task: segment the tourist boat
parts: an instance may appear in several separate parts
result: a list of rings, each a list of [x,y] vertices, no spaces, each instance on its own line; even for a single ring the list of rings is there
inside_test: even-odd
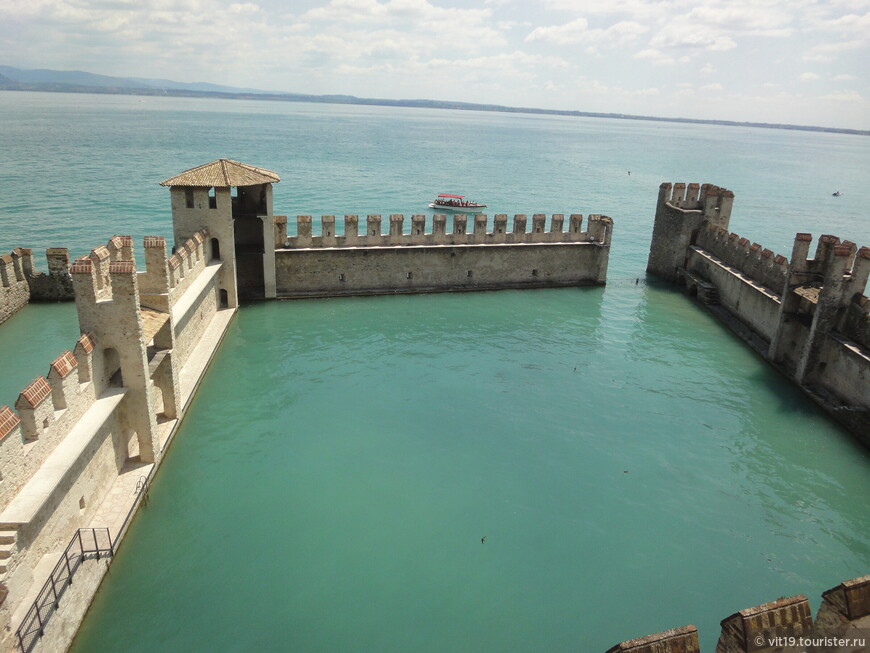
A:
[[[465,200],[463,195],[445,194],[439,194],[435,201],[429,204],[429,207],[435,209],[442,209],[462,212],[461,211],[485,208],[486,204]]]

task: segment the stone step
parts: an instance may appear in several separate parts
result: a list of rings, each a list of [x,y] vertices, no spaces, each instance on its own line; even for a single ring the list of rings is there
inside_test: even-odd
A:
[[[0,544],[13,543],[16,539],[17,531],[13,530],[0,530]]]

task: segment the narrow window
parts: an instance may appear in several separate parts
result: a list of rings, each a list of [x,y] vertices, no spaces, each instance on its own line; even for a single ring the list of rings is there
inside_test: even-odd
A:
[[[187,209],[194,209],[194,193],[192,188],[185,188],[185,200]]]
[[[412,273],[413,272],[409,271],[406,276],[407,279],[412,279]]]
[[[342,273],[340,273],[339,276],[339,281],[345,281],[345,275]]]
[[[466,277],[471,278],[473,275],[472,271],[468,269]]]
[[[538,271],[537,269],[533,269],[532,272],[532,276],[537,277],[538,275]]]

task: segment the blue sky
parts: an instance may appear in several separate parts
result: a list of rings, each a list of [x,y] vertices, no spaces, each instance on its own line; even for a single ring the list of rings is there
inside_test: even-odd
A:
[[[77,69],[104,74],[207,82],[280,91],[405,99],[439,99],[547,108],[870,129],[868,69],[870,38],[870,0],[321,0],[234,2],[219,0],[1,0],[0,5],[0,63],[27,68]]]

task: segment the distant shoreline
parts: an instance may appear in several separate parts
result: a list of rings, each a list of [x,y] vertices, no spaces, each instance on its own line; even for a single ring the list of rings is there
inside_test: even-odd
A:
[[[180,97],[316,103],[439,109],[579,117],[604,118],[627,120],[744,127],[830,133],[864,136],[870,136],[870,130],[724,120],[661,117],[629,114],[546,109],[436,100],[396,100],[372,98],[362,98],[344,95],[313,95],[289,93],[205,91],[177,89],[134,87],[92,86],[50,82],[21,82],[0,76],[0,91],[18,91],[149,96]]]

